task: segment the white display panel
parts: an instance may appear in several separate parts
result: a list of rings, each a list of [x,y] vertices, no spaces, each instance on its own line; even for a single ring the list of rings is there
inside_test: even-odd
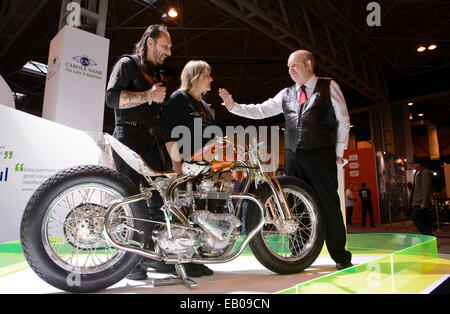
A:
[[[49,55],[43,109],[43,118],[82,130],[97,132],[102,132],[105,103],[105,92],[107,77],[107,71],[109,47],[109,39],[66,25],[51,41]]]
[[[0,220],[0,243],[18,240],[19,236],[20,222],[24,208],[35,189],[50,176],[63,169],[82,164],[96,164],[105,159],[99,146],[103,134],[90,134],[4,106],[0,105]]]

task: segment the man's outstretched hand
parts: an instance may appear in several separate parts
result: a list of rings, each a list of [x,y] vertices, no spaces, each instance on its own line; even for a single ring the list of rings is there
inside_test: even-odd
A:
[[[231,94],[225,89],[223,88],[219,88],[219,95],[222,99],[224,103],[228,110],[232,110],[235,104]]]

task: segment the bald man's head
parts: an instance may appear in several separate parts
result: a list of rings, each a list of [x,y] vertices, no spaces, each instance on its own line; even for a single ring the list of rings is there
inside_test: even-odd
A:
[[[304,84],[314,73],[314,68],[315,62],[313,54],[309,51],[305,50],[297,50],[290,55],[288,62],[289,73],[291,77],[296,83],[300,84]]]

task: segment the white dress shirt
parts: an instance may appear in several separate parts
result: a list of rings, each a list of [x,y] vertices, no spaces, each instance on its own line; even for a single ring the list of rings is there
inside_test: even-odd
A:
[[[348,143],[350,126],[350,120],[345,100],[341,90],[335,81],[331,80],[330,85],[330,96],[338,125],[337,131],[336,156],[343,157],[344,151],[347,147]],[[287,89],[287,87],[279,92],[276,96],[265,101],[259,104],[247,104],[249,105],[235,103],[235,105],[231,111],[234,114],[248,118],[257,119],[262,119],[283,113],[282,104],[283,95]],[[317,76],[313,75],[305,84],[306,88],[305,90],[308,100],[315,88],[318,78]],[[300,85],[296,83],[297,99],[301,90]],[[307,110],[305,106],[302,111]]]
[[[353,193],[351,189],[349,188],[348,187],[345,191],[345,206],[348,207],[353,206]]]

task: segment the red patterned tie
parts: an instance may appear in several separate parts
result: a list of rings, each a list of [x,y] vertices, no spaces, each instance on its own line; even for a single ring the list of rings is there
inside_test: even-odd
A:
[[[301,90],[298,101],[299,101],[299,104],[303,104],[307,100],[307,96],[305,91],[306,87],[305,85],[301,85]]]

